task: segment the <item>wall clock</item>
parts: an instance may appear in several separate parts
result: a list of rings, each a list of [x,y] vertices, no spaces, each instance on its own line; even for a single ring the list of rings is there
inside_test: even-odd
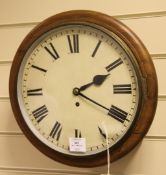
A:
[[[157,102],[157,80],[155,70],[150,55],[142,43],[134,33],[126,26],[114,18],[98,12],[81,10],[79,11],[70,11],[58,14],[43,21],[30,32],[23,41],[18,49],[13,62],[11,70],[9,87],[11,104],[16,119],[23,132],[30,141],[36,147],[44,154],[57,161],[74,166],[85,167],[89,167],[98,166],[106,163],[106,136],[107,136],[110,152],[110,158],[111,162],[115,161],[123,156],[133,149],[141,140],[147,132],[153,119]]]

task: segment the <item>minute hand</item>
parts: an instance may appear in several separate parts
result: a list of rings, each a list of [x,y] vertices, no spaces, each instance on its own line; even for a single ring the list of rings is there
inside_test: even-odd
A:
[[[74,88],[73,93],[74,95],[79,96],[77,95],[81,96],[86,99],[99,106],[107,110],[108,112],[109,110],[110,109],[106,107],[97,102],[92,99],[81,93],[79,88]]]

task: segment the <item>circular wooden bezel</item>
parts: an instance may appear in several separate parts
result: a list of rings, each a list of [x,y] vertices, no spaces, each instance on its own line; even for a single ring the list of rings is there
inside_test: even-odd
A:
[[[106,152],[97,154],[92,156],[80,157],[76,157],[62,154],[50,148],[39,140],[33,133],[27,125],[22,115],[18,101],[17,92],[17,87],[18,75],[20,67],[26,53],[33,43],[41,36],[45,33],[57,27],[68,24],[77,23],[88,23],[100,26],[105,29],[112,32],[120,38],[130,49],[133,55],[135,56],[138,69],[138,73],[140,77],[139,80],[142,85],[140,89],[141,95],[141,99],[140,106],[137,119],[133,124],[123,142],[122,142],[112,149],[110,149],[110,161],[112,162],[120,158],[129,152],[140,142],[147,132],[152,122],[154,117],[157,104],[158,91],[157,80],[155,69],[150,56],[147,50],[143,44],[137,36],[126,26],[114,18],[104,14],[98,12],[82,10],[76,11],[70,11],[61,13],[51,17],[43,21],[30,32],[23,41],[18,49],[13,62],[10,74],[9,87],[10,99],[12,108],[16,119],[19,125],[23,132],[33,145],[37,148],[43,153],[49,157],[55,160],[69,165],[83,167],[92,167],[102,165],[107,162]]]

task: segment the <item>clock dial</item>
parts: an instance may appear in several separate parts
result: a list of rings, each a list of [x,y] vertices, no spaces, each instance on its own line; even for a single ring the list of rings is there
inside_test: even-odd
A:
[[[139,95],[138,84],[136,72],[131,61],[133,55],[127,50],[127,46],[116,36],[105,30],[99,29],[95,26],[78,24],[67,25],[46,33],[35,42],[28,51],[24,59],[19,72],[19,79],[17,88],[19,96],[19,101],[24,118],[28,125],[37,137],[52,148],[66,154],[78,156],[85,156],[104,151],[106,149],[105,134],[103,128],[104,125],[108,132],[108,139],[110,147],[116,145],[121,138],[125,135],[134,121],[138,107]],[[70,152],[69,147],[69,140],[72,136],[78,138],[82,137],[86,139],[86,152],[82,153],[76,152]],[[87,123],[86,127],[82,124]]]
[[[16,119],[23,132],[33,145],[46,155],[53,159],[73,166],[90,167],[101,165],[107,162],[106,150],[109,146],[110,158],[111,162],[120,158],[129,152],[138,144],[148,131],[154,116],[157,102],[157,80],[155,70],[149,54],[144,46],[137,36],[127,27],[112,17],[97,12],[87,11],[69,11],[51,17],[47,19],[34,28],[25,38],[18,49],[13,62],[10,74],[9,88],[11,105]]]

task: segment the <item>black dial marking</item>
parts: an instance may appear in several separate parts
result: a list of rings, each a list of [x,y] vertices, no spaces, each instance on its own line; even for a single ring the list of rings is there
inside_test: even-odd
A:
[[[105,140],[106,139],[106,135],[100,127],[98,126],[99,131],[102,136],[102,138],[103,136]]]
[[[50,137],[55,138],[55,136],[57,141],[58,141],[60,137],[62,129],[62,128],[61,124],[57,121],[56,121],[49,135]]]
[[[100,40],[99,40],[91,56],[94,57],[95,56],[97,51],[99,49],[99,45],[100,46],[102,41]]]
[[[33,89],[27,90],[27,96],[38,96],[43,95],[42,90],[42,88],[37,88],[39,89]]]
[[[116,94],[131,94],[132,90],[131,88],[131,84],[121,84],[117,85],[113,85],[113,93]]]
[[[52,43],[49,43],[50,47],[49,49],[47,46],[44,47],[45,49],[55,60],[59,58],[59,55],[56,50]]]
[[[113,105],[112,105],[108,113],[108,115],[109,115],[115,119],[121,122],[122,123],[126,120],[129,120],[127,119],[126,119],[128,114],[128,113],[117,107]]]
[[[75,129],[75,138],[81,138],[82,137],[81,132],[79,129]]]
[[[109,72],[115,68],[123,63],[124,62],[120,59],[122,58],[120,58],[118,59],[112,63],[110,65],[106,66],[106,70]]]
[[[69,35],[67,35],[68,42],[70,51],[72,53],[79,53],[79,35],[78,34],[74,34],[73,36],[72,34],[72,39],[71,41],[71,36]]]
[[[32,64],[32,68],[36,69],[45,73],[48,71],[40,67],[33,65]]]
[[[34,117],[38,123],[42,121],[48,114],[48,110],[46,106],[44,105],[40,107],[33,111],[32,112],[32,113]]]

